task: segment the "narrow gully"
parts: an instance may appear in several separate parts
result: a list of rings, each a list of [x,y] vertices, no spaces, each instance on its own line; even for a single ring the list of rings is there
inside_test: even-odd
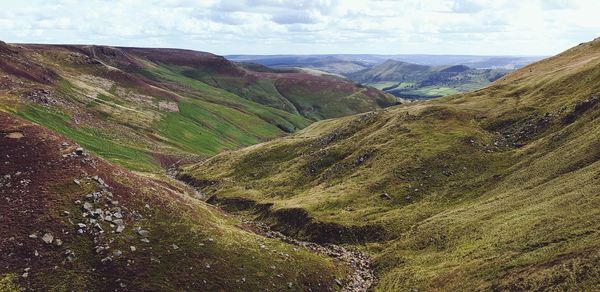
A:
[[[302,247],[314,253],[329,257],[342,263],[353,271],[342,281],[336,279],[334,285],[338,285],[343,292],[363,292],[370,291],[371,287],[375,284],[377,279],[373,270],[370,259],[366,254],[355,249],[350,249],[337,244],[321,244],[300,240],[271,229],[268,225],[262,222],[245,218],[225,211],[217,205],[212,205],[219,208],[223,212],[235,216],[241,217],[241,223],[248,226],[254,227],[255,233],[268,238],[277,239],[290,244]],[[169,169],[166,174],[197,191],[197,189],[184,181],[177,179],[176,171]]]

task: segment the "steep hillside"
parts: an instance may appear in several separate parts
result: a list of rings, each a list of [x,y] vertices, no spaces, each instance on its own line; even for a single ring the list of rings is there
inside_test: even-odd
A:
[[[229,291],[336,290],[335,277],[343,277],[346,268],[329,259],[291,245],[252,233],[252,228],[195,198],[196,193],[188,187],[168,179],[139,176],[91,155],[74,143],[38,126],[0,112],[0,153],[2,164],[0,171],[0,192],[2,196],[0,213],[0,291],[150,291]]]
[[[310,124],[312,120],[350,114],[372,110],[395,103],[394,97],[372,88],[364,88],[338,78],[295,72],[288,73],[255,71],[228,61],[222,57],[195,51],[166,49],[119,48],[96,46],[45,45],[10,45],[2,43],[0,47],[0,110],[10,112],[49,128],[76,141],[91,151],[131,169],[149,172],[159,171],[161,167],[190,156],[203,156],[258,143],[293,132]]]
[[[375,257],[380,280],[377,289],[383,291],[416,289],[453,291],[470,290],[597,290],[600,286],[600,134],[600,39],[573,48],[561,54],[525,67],[476,92],[423,102],[413,103],[371,113],[316,123],[294,135],[232,152],[220,154],[186,169],[182,176],[213,197],[211,201],[226,205],[255,202],[261,218],[277,229],[313,240],[359,244]]]
[[[396,104],[396,99],[392,96],[371,88],[365,88],[345,79],[331,75],[313,74],[298,70],[275,70],[254,65],[238,64],[229,61],[222,57],[193,51],[122,48],[124,51],[162,65],[182,75],[228,91],[255,102],[295,114],[299,114],[309,119],[316,120],[343,116],[372,110]]]
[[[508,70],[498,69],[473,69],[463,65],[443,66],[431,66],[421,65],[392,60],[387,61],[373,67],[352,73],[347,75],[349,79],[357,82],[375,87],[400,97],[417,99],[437,97],[463,92],[473,91],[484,87],[509,72]]]

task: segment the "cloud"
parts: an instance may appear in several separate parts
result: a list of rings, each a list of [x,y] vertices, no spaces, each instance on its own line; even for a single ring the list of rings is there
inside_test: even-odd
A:
[[[456,2],[455,0],[453,7],[452,6],[452,11],[458,13],[474,13],[482,11],[485,7],[482,3],[478,3],[475,1],[461,0],[457,0]]]
[[[309,13],[303,12],[283,12],[285,13],[280,13],[272,16],[272,21],[278,24],[286,25],[289,24],[305,24],[316,23],[317,19],[312,17]]]
[[[114,45],[178,47],[210,51],[221,54],[234,53],[391,53],[486,54],[553,54],[581,42],[593,39],[600,30],[596,15],[600,8],[600,2],[593,0],[404,0],[200,0],[90,0],[86,1],[66,0],[33,0],[29,1],[3,0],[0,4],[0,39],[10,42],[90,43]]]

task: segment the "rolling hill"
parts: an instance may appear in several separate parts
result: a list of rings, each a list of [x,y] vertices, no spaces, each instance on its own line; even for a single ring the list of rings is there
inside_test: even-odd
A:
[[[374,256],[379,281],[375,291],[425,290],[430,291],[496,291],[597,290],[600,286],[600,120],[600,38],[506,75],[482,90],[428,101],[412,103],[364,114],[318,122],[293,135],[232,152],[222,153],[184,169],[181,177],[191,181],[217,204],[249,210],[277,230],[314,241],[344,243],[357,246]]]
[[[137,171],[158,172],[177,161],[210,155],[262,142],[302,129],[315,120],[368,111],[398,103],[396,98],[373,88],[361,86],[337,77],[301,72],[275,71],[259,66],[240,65],[210,53],[173,49],[123,48],[100,46],[66,45],[15,45],[0,43],[0,109],[44,126],[77,142],[87,149],[111,161]]]
[[[240,62],[246,62],[259,64],[273,68],[279,68],[283,69],[290,68],[304,68],[313,69],[330,73],[342,75],[362,70],[371,67],[373,65],[368,62],[371,60],[362,60],[359,58],[344,58],[343,56],[335,55],[308,55],[304,56],[300,55],[287,55],[265,56],[239,55],[225,56],[230,60]]]
[[[330,258],[313,253],[305,249],[257,234],[252,227],[197,199],[198,194],[188,186],[166,177],[139,175],[94,156],[72,141],[57,135],[49,130],[0,111],[0,152],[2,164],[0,171],[0,192],[2,196],[0,213],[0,291],[229,291],[334,290],[336,286],[334,280],[347,274],[347,268]]]
[[[387,61],[373,67],[352,73],[347,75],[348,78],[359,83],[376,87],[390,93],[403,98],[420,99],[444,96],[461,92],[466,92],[481,89],[510,71],[502,69],[473,69],[463,65],[443,66],[431,66],[421,65],[392,60]]]
[[[225,56],[227,59],[238,62],[247,62],[259,64],[275,68],[310,68],[332,73],[344,75],[372,67],[388,60],[392,60],[430,66],[445,66],[462,65],[478,69],[501,69],[514,70],[544,58],[539,56],[488,56],[466,55],[439,55],[417,54],[384,55],[370,54],[325,54],[323,55],[229,55]]]
[[[308,69],[344,76],[353,81],[368,86],[372,86],[385,91],[403,99],[425,99],[472,91],[480,89],[509,72],[541,59],[541,57],[444,55],[276,55],[272,56],[244,55],[232,55],[226,57],[234,61],[255,63],[281,70]]]

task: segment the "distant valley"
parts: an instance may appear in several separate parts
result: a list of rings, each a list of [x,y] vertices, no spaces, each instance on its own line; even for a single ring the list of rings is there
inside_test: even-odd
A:
[[[345,77],[353,81],[382,90],[404,99],[424,99],[438,97],[480,89],[510,72],[542,58],[535,56],[480,56],[458,55],[272,55],[231,55],[226,57],[230,60],[237,62],[261,64],[268,67],[282,69],[299,68],[320,71]]]

